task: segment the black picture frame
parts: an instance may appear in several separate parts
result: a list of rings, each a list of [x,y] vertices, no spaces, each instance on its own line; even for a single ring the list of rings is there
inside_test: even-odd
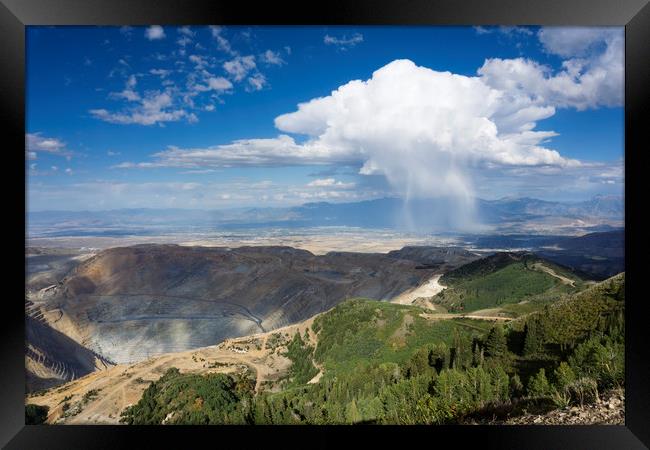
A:
[[[442,436],[453,446],[478,445],[482,448],[506,448],[629,449],[650,447],[650,388],[650,356],[645,340],[647,327],[641,290],[643,286],[643,244],[647,242],[640,224],[643,208],[634,199],[643,197],[642,155],[650,98],[650,6],[647,0],[524,0],[416,0],[396,1],[378,0],[334,1],[311,3],[267,2],[256,4],[247,2],[158,0],[0,0],[0,118],[5,125],[4,154],[12,162],[4,166],[7,192],[16,192],[5,196],[6,202],[24,210],[20,189],[25,186],[25,171],[18,171],[25,134],[25,25],[267,24],[416,25],[524,25],[625,26],[625,159],[626,277],[628,289],[626,314],[626,426],[550,426],[325,427],[195,427],[50,426],[24,424],[25,376],[24,343],[24,315],[18,275],[4,279],[12,293],[4,296],[4,337],[0,342],[2,354],[0,444],[10,449],[135,448],[187,448],[205,441],[215,446],[232,445],[228,440],[237,439],[241,448],[265,445],[327,447],[342,439],[349,442],[361,430],[365,441],[362,445],[416,445],[414,439],[423,439],[426,446],[443,445]],[[15,235],[6,235],[6,262],[21,270],[15,262],[24,256],[24,216],[10,215],[15,222]]]

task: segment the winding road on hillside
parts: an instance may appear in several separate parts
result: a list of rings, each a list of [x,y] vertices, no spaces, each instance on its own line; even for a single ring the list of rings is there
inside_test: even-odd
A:
[[[544,272],[562,281],[562,283],[575,287],[575,281],[563,276],[558,274],[552,269],[540,263],[535,263],[532,267],[539,270]]]
[[[125,293],[121,294],[84,294],[88,297],[92,298],[115,297],[144,297],[178,299],[187,301],[212,304],[217,305],[221,304],[230,306],[242,310],[235,313],[241,315],[245,319],[254,322],[262,332],[268,331],[262,326],[263,319],[255,315],[246,307],[240,304],[223,300],[215,300],[193,297],[174,295],[168,295],[157,293]],[[211,315],[202,314],[198,316],[194,315],[166,315],[162,314],[133,316],[114,319],[97,319],[97,323],[117,323],[129,321],[158,320],[175,320],[179,319],[184,320],[200,320],[224,317],[223,314]]]

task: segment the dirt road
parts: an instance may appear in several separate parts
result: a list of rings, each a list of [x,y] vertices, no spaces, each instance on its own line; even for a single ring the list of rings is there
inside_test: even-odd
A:
[[[540,270],[554,277],[559,279],[565,284],[575,287],[575,281],[558,274],[555,271],[548,267],[540,263],[532,264],[532,268]]]

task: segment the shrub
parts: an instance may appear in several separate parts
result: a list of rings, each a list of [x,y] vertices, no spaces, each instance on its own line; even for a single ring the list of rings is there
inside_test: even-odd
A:
[[[87,392],[84,395],[82,399],[83,402],[85,403],[97,397],[99,391],[96,389],[92,389]]]
[[[591,403],[599,400],[597,383],[593,378],[583,377],[573,382],[566,387],[567,391],[571,396],[572,400],[576,401],[582,406],[586,403]]]
[[[524,386],[518,374],[514,374],[510,379],[510,396],[513,397],[519,397],[523,395],[524,391]]]
[[[559,366],[555,369],[554,373],[555,383],[559,390],[563,390],[571,383],[576,380],[576,376],[570,365],[565,362],[561,362]]]
[[[532,397],[542,397],[546,396],[550,393],[551,389],[550,385],[545,375],[545,371],[542,367],[535,376],[531,377],[528,384],[528,395]]]
[[[603,387],[621,386],[624,382],[624,344],[621,342],[617,342],[607,337],[603,337],[595,336],[588,340],[577,346],[573,353],[569,358],[569,362],[572,368],[574,368],[578,376],[593,378]]]
[[[25,408],[25,425],[32,425],[41,424],[46,421],[49,410],[48,406],[32,404],[27,404]]]
[[[563,389],[559,391],[555,390],[551,396],[554,405],[558,408],[565,408],[571,405],[572,398],[570,393]]]

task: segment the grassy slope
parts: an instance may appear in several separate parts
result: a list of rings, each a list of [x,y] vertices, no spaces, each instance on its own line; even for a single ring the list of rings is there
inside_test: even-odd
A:
[[[318,332],[319,342],[315,352],[315,359],[326,368],[325,377],[332,377],[342,372],[354,371],[362,366],[375,365],[386,362],[401,363],[410,357],[414,350],[424,345],[443,342],[450,345],[454,328],[464,334],[480,334],[480,330],[490,329],[490,322],[471,320],[458,320],[430,321],[421,317],[422,308],[363,299],[354,299],[343,303],[327,313],[317,318],[314,324],[314,331]],[[466,327],[464,323],[471,323],[472,327]]]
[[[543,320],[548,337],[551,341],[560,344],[569,343],[596,329],[604,327],[606,321],[615,315],[624,314],[625,300],[625,274],[622,273],[584,290],[572,296],[561,300],[547,307],[544,311],[539,313]]]
[[[555,368],[560,360],[566,359],[573,346],[598,331],[606,328],[607,322],[618,315],[624,315],[625,302],[625,274],[622,273],[572,295],[567,296],[556,302],[548,304],[524,318],[519,319],[510,323],[512,340],[516,340],[517,334],[523,340],[523,332],[526,321],[540,320],[544,331],[545,343],[543,350],[538,354],[531,356],[514,356],[514,367],[524,381],[541,368],[545,368],[549,372]],[[518,348],[523,342],[513,345]]]
[[[498,254],[465,265],[443,276],[441,282],[449,287],[434,298],[435,302],[444,306],[453,312],[462,311],[466,312],[495,307],[501,307],[512,315],[517,316],[539,309],[541,304],[556,300],[567,294],[576,292],[584,287],[584,282],[569,270],[529,254]],[[574,281],[575,286],[565,284],[560,279],[533,267],[540,262],[558,275]],[[533,303],[526,306],[522,301]]]

